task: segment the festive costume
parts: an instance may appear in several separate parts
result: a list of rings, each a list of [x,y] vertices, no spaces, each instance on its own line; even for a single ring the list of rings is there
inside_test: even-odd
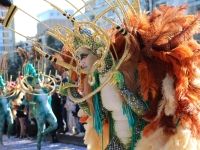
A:
[[[199,143],[199,106],[198,102],[199,98],[199,65],[198,61],[199,57],[199,45],[193,38],[194,33],[199,30],[198,16],[184,15],[183,12],[187,7],[183,5],[179,7],[161,5],[158,9],[154,9],[151,15],[137,13],[129,9],[127,12],[128,18],[121,26],[117,26],[122,32],[130,35],[130,57],[137,63],[139,92],[144,99],[149,102],[149,111],[142,116],[150,123],[144,128],[142,137],[136,145],[136,150],[150,149],[154,150],[158,149],[186,149],[184,150],[193,149],[200,150]],[[108,82],[101,90],[102,105],[108,110],[113,107],[116,108],[117,103],[116,98],[109,106],[108,95],[106,94],[111,94],[114,89],[108,88],[109,84]],[[130,97],[132,96],[124,84],[119,84],[124,82],[121,73],[116,73],[113,77],[122,78],[117,83],[118,88],[125,97]],[[89,72],[89,83],[94,86],[97,83],[103,84],[106,79],[106,75],[98,78],[94,77]],[[113,149],[112,144],[114,145],[121,142],[119,136],[115,134],[109,144],[107,149]],[[114,37],[114,41],[123,41],[127,39],[111,32],[111,37]],[[73,92],[71,87],[72,96],[76,97],[77,102],[81,96],[78,92],[74,91]],[[86,112],[90,112],[85,102],[80,103]],[[77,44],[87,45],[87,40],[84,42],[80,42]],[[127,29],[127,33],[121,28],[123,27]],[[94,67],[98,68],[98,61]],[[67,46],[67,41],[62,42]],[[139,104],[136,100],[135,107]],[[73,48],[68,46],[69,51]],[[108,62],[105,66],[109,68]],[[131,110],[135,110],[133,106]],[[115,144],[111,143],[115,140]],[[117,42],[113,43],[117,45]],[[99,54],[102,54],[100,50]]]
[[[32,65],[33,64],[28,63],[25,67],[25,76],[23,81],[21,81],[21,85],[22,85],[24,90],[28,93],[29,93],[29,96],[32,95],[31,101],[27,96],[27,100],[23,101],[23,104],[29,106],[33,107],[31,106],[35,105],[34,110],[35,108],[35,117],[37,121],[38,130],[37,139],[37,149],[40,150],[41,148],[41,142],[43,137],[48,133],[49,133],[57,128],[58,124],[57,125],[57,120],[54,114],[50,105],[50,99],[49,101],[50,96],[48,96],[49,92],[50,89],[51,93],[54,89],[54,87],[48,84],[45,84],[44,81],[44,75],[40,74],[36,74],[36,72]],[[48,122],[50,125],[44,131],[44,126],[45,122]],[[27,85],[28,87],[28,88],[26,87]]]
[[[149,102],[150,110],[144,117],[147,120],[151,122],[144,128],[141,140],[137,144],[136,150],[144,150],[148,149],[153,150],[157,150],[161,149],[166,150],[170,150],[174,149],[179,150],[200,150],[199,139],[200,141],[199,132],[200,119],[199,112],[199,79],[200,75],[199,72],[199,51],[200,45],[193,38],[194,34],[199,32],[199,17],[194,15],[185,15],[184,12],[187,8],[188,5],[184,4],[179,7],[160,5],[158,9],[156,7],[150,15],[145,15],[137,16],[140,14],[133,14],[129,11],[129,15],[131,26],[138,32],[134,36],[138,41],[140,48],[140,55],[141,61],[139,62],[138,69],[140,87],[140,92],[144,99]]]
[[[20,99],[23,94],[16,94],[13,87],[12,88],[9,82],[7,85],[7,87],[3,79],[1,75],[0,78],[0,87],[1,91],[0,102],[0,145],[3,145],[3,140],[2,142],[4,128],[5,122],[5,118],[8,124],[7,135],[9,139],[12,131],[13,124],[14,122],[13,117],[15,117],[15,114],[13,114],[11,109],[13,108],[13,103],[17,103],[17,100],[19,97]]]
[[[2,142],[4,128],[5,120],[5,118],[8,124],[8,129],[7,134],[8,138],[10,138],[11,130],[12,132],[13,119],[10,107],[8,101],[4,92],[5,92],[5,84],[2,78],[2,76],[0,76],[0,82],[1,90],[0,105],[0,145],[3,145],[3,140]]]
[[[7,131],[7,135],[9,139],[10,137],[14,121],[13,119],[16,117],[16,109],[13,107],[17,105],[19,106],[21,104],[21,100],[24,95],[24,93],[19,90],[18,86],[19,84],[14,83],[16,82],[11,81],[12,80],[12,76],[11,75],[10,81],[5,81],[4,80],[2,76],[7,79],[8,78],[6,74],[8,69],[7,66],[6,57],[6,53],[5,53],[2,58],[0,65],[0,70],[2,75],[0,75],[0,145],[3,145],[3,141],[2,141],[5,122],[6,119],[6,121],[8,126]]]
[[[78,75],[78,83],[79,87],[84,86],[82,93],[78,92],[77,86],[71,82],[60,86],[60,90],[61,94],[65,94],[69,96],[72,101],[77,102],[82,109],[90,116],[89,120],[87,121],[86,130],[85,142],[88,146],[88,149],[95,149],[99,148],[108,149],[134,149],[136,143],[140,137],[140,133],[146,124],[146,123],[140,116],[144,115],[148,109],[147,105],[137,93],[137,86],[135,83],[135,76],[136,72],[134,67],[130,68],[124,66],[131,63],[130,57],[127,57],[128,48],[129,43],[125,40],[126,47],[123,47],[122,52],[126,48],[126,53],[118,59],[114,59],[112,51],[109,48],[111,44],[109,34],[94,24],[89,22],[75,22],[74,32],[61,26],[55,26],[55,33],[48,33],[51,35],[61,40],[70,53],[73,59],[68,63],[76,61],[76,72]],[[79,66],[79,62],[82,59],[77,59],[78,49],[87,47],[94,55],[98,57],[98,60],[94,62],[90,71],[84,70]],[[75,70],[74,64],[66,64],[43,52],[39,47],[35,46],[35,49],[45,57],[49,58],[57,64],[68,68],[69,69]],[[63,36],[59,31],[60,28],[66,30],[67,35],[64,39]],[[101,143],[93,140],[101,138],[105,139]],[[81,73],[86,74],[86,78],[82,76]],[[67,88],[68,93],[64,92]],[[90,91],[86,90],[90,87]],[[98,138],[90,138],[94,136]],[[109,33],[113,34],[111,30]],[[129,38],[127,35],[127,41]],[[83,80],[79,77],[83,77]],[[130,78],[126,80],[129,76]]]
[[[194,15],[186,15],[182,12],[188,7],[184,4],[181,7],[160,5],[158,9],[156,7],[151,14],[141,13],[138,0],[134,0],[134,5],[130,4],[127,0],[122,1],[116,0],[115,2],[109,1],[105,2],[109,5],[98,15],[91,11],[95,17],[92,22],[86,17],[87,22],[79,22],[73,18],[79,10],[72,15],[70,15],[50,3],[56,9],[74,23],[74,31],[62,26],[56,26],[47,33],[61,41],[65,45],[67,57],[57,55],[56,58],[44,53],[39,47],[35,47],[36,51],[58,65],[71,70],[71,81],[61,86],[61,92],[65,93],[67,88],[67,94],[71,99],[79,104],[82,109],[90,116],[88,123],[85,139],[89,147],[88,148],[94,149],[99,146],[106,149],[127,149],[144,150],[148,149],[155,150],[163,149],[168,150],[173,149],[188,150],[199,150],[199,134],[200,130],[199,105],[199,50],[200,46],[193,38],[194,34],[199,31],[199,17]],[[108,122],[109,125],[110,137],[106,145],[103,140],[101,144],[89,138],[97,132],[97,139],[102,136],[107,141],[104,131]],[[118,25],[113,21],[103,16],[111,10],[116,13],[122,24]],[[90,66],[84,65],[83,62],[89,56],[99,58]],[[6,18],[1,20],[4,26],[8,27],[10,22],[9,18],[13,17],[14,12]],[[114,26],[108,30],[105,29],[101,20],[102,18]],[[11,13],[16,10],[13,6],[9,6]],[[92,122],[94,130],[89,131],[90,127]],[[141,117],[150,123],[145,127],[145,121]],[[139,141],[140,131],[142,131],[142,136]],[[146,104],[143,99],[149,104],[149,110]],[[73,79],[74,72],[76,72],[76,78]],[[65,36],[60,30],[66,31]],[[67,63],[60,61],[59,57]],[[121,19],[120,13],[124,17]],[[84,51],[86,53],[79,53]]]

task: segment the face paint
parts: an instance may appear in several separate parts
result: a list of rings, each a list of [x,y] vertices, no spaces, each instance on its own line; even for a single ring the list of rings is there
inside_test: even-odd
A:
[[[80,53],[80,60],[81,60],[87,57],[89,53],[87,54],[82,53],[81,55]]]
[[[79,48],[77,51],[77,57],[79,58],[80,62],[80,66],[87,71],[90,71],[93,65],[98,58],[93,52],[86,48]]]

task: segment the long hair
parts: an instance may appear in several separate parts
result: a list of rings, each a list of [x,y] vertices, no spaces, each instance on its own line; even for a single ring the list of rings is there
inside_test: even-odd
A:
[[[137,78],[136,73],[136,69],[137,63],[139,59],[139,45],[136,39],[132,36],[130,36],[130,41],[131,39],[130,45],[128,45],[129,54],[132,56],[127,60],[122,63],[118,70],[124,74],[125,79],[125,83],[126,85],[131,91],[135,93],[137,88],[136,79]],[[120,59],[122,56],[124,52],[126,43],[126,39],[117,31],[114,29],[108,29],[108,33],[109,33],[111,37],[111,41],[110,50],[112,54],[115,59]],[[87,80],[87,76],[86,76],[83,83],[84,83],[84,89],[83,91],[84,95],[87,95],[92,92],[92,87],[88,84]],[[90,109],[91,114],[93,114],[95,110],[94,111],[93,101],[93,97],[90,97],[90,98],[86,100]],[[125,101],[125,100],[121,95],[121,99],[122,103],[126,102]],[[133,54],[134,52],[134,56]],[[117,57],[116,55],[117,53]],[[122,94],[118,94],[120,95]]]

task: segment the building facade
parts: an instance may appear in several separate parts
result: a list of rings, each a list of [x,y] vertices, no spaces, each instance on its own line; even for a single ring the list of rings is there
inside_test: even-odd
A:
[[[11,53],[14,49],[14,45],[15,41],[14,33],[10,30],[2,26],[2,24],[0,24],[0,53],[9,52],[8,56],[9,54],[10,56],[10,51]],[[0,16],[1,16],[5,17],[8,11],[7,9],[0,8]],[[10,26],[10,27],[14,29],[14,20],[13,20]],[[11,1],[12,3],[12,0]]]
[[[42,49],[46,52],[50,54],[52,54],[56,52],[54,50],[61,51],[63,45],[60,41],[49,35],[46,32],[50,29],[43,25],[44,24],[51,28],[52,28],[56,25],[59,25],[64,26],[70,29],[73,29],[73,25],[71,21],[69,20],[59,12],[55,9],[51,9],[43,12],[37,15],[37,19],[43,23],[38,23],[37,26],[37,35],[36,40],[40,43],[49,47],[53,48],[52,49],[46,48],[48,47],[41,46]],[[54,71],[53,67],[48,60],[44,59],[44,61],[45,62],[41,63],[46,65],[45,69],[45,72],[49,72],[51,70],[53,74],[54,72]],[[65,10],[67,13],[72,14],[75,12],[72,10]],[[42,67],[40,62],[40,65],[36,65],[40,68],[44,67],[43,65]],[[60,31],[63,32],[64,35],[64,31]]]
[[[60,25],[70,28],[74,27],[73,26],[73,24],[64,16],[56,10],[54,9],[50,10],[48,10],[37,15],[37,19],[51,28],[52,28],[56,25]],[[39,41],[40,42],[46,45],[47,43],[46,39],[47,37],[46,33],[48,30],[49,29],[40,23],[38,23],[37,26],[37,37]],[[73,14],[73,10],[64,10],[67,12],[71,14]]]

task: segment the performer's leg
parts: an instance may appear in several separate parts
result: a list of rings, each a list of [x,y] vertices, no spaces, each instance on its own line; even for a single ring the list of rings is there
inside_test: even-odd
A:
[[[25,121],[25,117],[19,117],[20,127],[20,138],[24,138],[26,135],[25,126],[24,125]]]
[[[3,137],[3,133],[5,121],[4,115],[0,114],[0,145],[3,145],[3,140],[2,142]]]
[[[58,141],[56,132],[58,131],[59,127],[59,120],[58,122],[59,118],[59,114],[54,114],[56,118],[58,123],[58,127],[54,130],[51,132],[52,139],[52,143],[57,143]]]
[[[15,121],[15,126],[16,130],[15,128],[16,132],[16,137],[15,138],[21,137],[20,136],[20,127],[19,118],[16,118]]]
[[[14,122],[11,110],[9,110],[6,116],[6,120],[8,124],[8,128],[7,135],[9,139],[12,131],[12,130]]]
[[[43,134],[46,134],[56,129],[58,126],[57,120],[54,114],[52,113],[54,112],[49,112],[46,117],[46,121],[50,124],[48,128],[45,130]]]
[[[40,115],[38,114],[36,118],[37,122],[38,129],[37,138],[37,150],[41,150],[41,143],[44,129],[45,119],[45,115],[41,115],[40,113]]]

